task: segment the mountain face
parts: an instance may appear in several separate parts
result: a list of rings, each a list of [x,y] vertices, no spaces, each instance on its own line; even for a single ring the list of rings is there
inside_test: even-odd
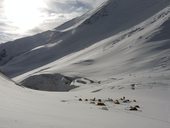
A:
[[[151,74],[156,74],[161,71],[169,75],[169,59],[170,54],[169,51],[170,45],[169,41],[170,29],[168,29],[170,25],[169,19],[170,15],[170,0],[110,0],[105,2],[98,8],[88,12],[80,17],[78,17],[61,25],[53,30],[41,33],[34,36],[24,38],[3,44],[0,45],[0,66],[1,71],[11,77],[15,77],[19,75],[26,74],[38,73],[40,74],[57,73],[75,77],[90,77],[99,80],[105,78],[116,76],[122,74],[130,76],[137,73],[144,74],[147,72]]]
[[[72,53],[77,52],[92,45],[100,41],[130,28],[138,24],[152,16],[156,13],[160,11],[169,5],[169,0],[142,0],[144,1],[138,0],[127,0],[129,1],[121,0],[109,0],[102,5],[98,8],[87,13],[82,16],[75,19],[60,26],[53,31],[46,32],[30,37],[28,37],[10,42],[0,45],[0,51],[7,50],[7,57],[2,57],[0,62],[1,66],[1,70],[10,76],[15,76],[42,66],[61,58]]]

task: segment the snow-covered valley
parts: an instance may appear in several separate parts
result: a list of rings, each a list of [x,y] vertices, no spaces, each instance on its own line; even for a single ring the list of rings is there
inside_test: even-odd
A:
[[[12,81],[4,75],[0,74],[0,128],[31,128],[42,128],[71,127],[77,128],[90,127],[101,128],[105,127],[110,128],[116,127],[123,128],[137,127],[142,128],[146,127],[151,128],[170,128],[170,101],[169,103],[170,95],[170,0],[109,0],[96,9],[88,12],[82,16],[69,21],[58,27],[50,31],[44,32],[34,36],[24,38],[10,42],[0,44],[0,70],[12,79]],[[135,111],[131,109],[138,105]]]
[[[0,99],[1,103],[0,110],[0,127],[5,128],[31,128],[29,127],[38,128],[45,128],[66,127],[83,128],[92,127],[96,127],[101,128],[106,127],[110,128],[115,127],[128,128],[133,127],[144,128],[142,127],[165,128],[169,128],[170,124],[169,116],[170,114],[169,109],[170,105],[169,103],[170,91],[169,87],[156,87],[158,88],[145,87],[134,90],[130,88],[122,89],[109,89],[98,91],[94,91],[97,87],[92,86],[82,90],[62,93],[41,92],[37,91],[30,90],[22,87],[17,86],[12,83],[1,77],[0,78],[1,83],[0,92]],[[131,100],[136,100],[136,102],[124,103],[119,104],[115,104],[111,101],[107,101],[108,98],[111,98],[115,100],[120,98],[124,96]],[[85,99],[93,99],[93,97],[102,99],[106,106],[98,106],[94,104],[89,101],[85,101]],[[140,111],[130,111],[128,110],[131,105],[140,105]],[[80,97],[84,101],[78,101]]]

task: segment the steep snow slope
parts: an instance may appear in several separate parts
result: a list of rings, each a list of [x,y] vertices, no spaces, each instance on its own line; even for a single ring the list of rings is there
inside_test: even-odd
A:
[[[53,31],[48,32],[34,36],[31,38],[25,38],[11,42],[5,44],[0,46],[0,52],[5,48],[7,56],[6,56],[1,59],[1,70],[10,76],[15,76],[42,66],[61,58],[72,53],[77,52],[92,45],[100,41],[116,34],[122,31],[130,28],[140,23],[150,17],[164,8],[169,5],[170,1],[168,0],[124,0],[110,0],[103,3],[103,5],[97,9],[89,12],[81,17],[75,19],[57,28]]]
[[[9,42],[8,43],[0,44],[0,51],[2,52],[4,49],[6,52],[6,56],[1,58],[0,61],[0,65],[4,65],[5,64],[9,61],[13,59],[15,56],[19,56],[23,54],[27,54],[25,53],[29,51],[32,49],[41,45],[43,45],[47,43],[50,37],[53,33],[52,31],[48,31],[46,32],[45,32],[38,34],[35,36],[28,37]]]
[[[94,82],[89,82],[82,80],[86,83],[94,83],[99,90],[105,88],[111,88],[116,86],[120,86],[124,88],[130,87],[131,84],[135,84],[140,88],[144,86],[149,87],[166,86],[170,86],[170,42],[169,35],[170,31],[169,27],[170,7],[167,7],[161,11],[145,21],[131,28],[116,35],[101,41],[85,49],[75,53],[73,53],[60,59],[55,61],[52,63],[40,68],[27,73],[14,79],[20,82],[24,79],[27,79],[22,82],[25,86],[31,87],[38,86],[40,90],[43,85],[37,81],[29,78],[29,76],[33,76],[34,79],[43,76],[43,74],[54,74],[59,73],[73,78],[73,80],[77,77],[82,78],[88,78]],[[82,82],[74,82],[77,80],[72,81],[72,85],[84,87]],[[48,82],[51,87],[52,82]],[[52,85],[55,86],[56,84]]]

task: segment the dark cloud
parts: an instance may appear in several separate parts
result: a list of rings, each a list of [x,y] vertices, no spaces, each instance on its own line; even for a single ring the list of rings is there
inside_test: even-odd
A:
[[[17,27],[16,26],[12,26],[10,21],[6,20],[8,19],[2,18],[0,15],[1,20],[0,18],[0,32],[9,32],[14,33],[12,31],[17,29]]]
[[[43,31],[44,30],[40,27],[35,27],[37,28],[34,28],[30,30],[29,31],[30,34],[38,33]]]
[[[61,3],[57,2],[56,5],[57,12],[58,11],[64,13],[72,12],[76,12],[74,11],[79,12],[81,9],[81,11],[85,11],[93,8],[92,7],[90,4],[84,2],[78,1],[68,1],[65,3]]]
[[[7,24],[1,21],[0,22],[0,26],[7,26]]]
[[[91,5],[88,3],[82,1],[74,0],[65,0],[67,1],[62,2],[64,1],[52,1],[49,3],[47,3],[49,8],[48,7],[45,11],[50,14],[53,13],[57,13],[55,14],[60,13],[66,14],[69,13],[73,13],[77,12],[78,13],[82,13],[90,9],[92,9],[92,5]]]
[[[1,43],[5,43],[5,42],[13,40],[21,37],[22,36],[16,35],[18,34],[13,34],[4,32],[0,32],[0,45]]]

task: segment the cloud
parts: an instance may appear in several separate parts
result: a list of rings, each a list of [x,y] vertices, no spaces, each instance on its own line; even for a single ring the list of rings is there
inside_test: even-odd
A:
[[[94,8],[106,0],[41,0],[45,3],[46,7],[40,9],[41,13],[41,17],[43,21],[40,25],[35,27],[35,28],[29,30],[25,33],[22,33],[23,35],[28,34],[33,34],[47,30],[52,29],[65,22],[73,18],[81,15],[87,11],[92,9]],[[20,29],[15,26],[4,16],[4,12],[3,3],[4,0],[0,0],[0,32],[2,36],[3,31],[5,33],[19,34],[21,33],[17,33],[17,29]]]
[[[49,3],[48,3],[51,10],[56,12],[57,13],[63,13],[78,12],[82,12],[86,11],[90,9],[92,9],[92,5],[89,4],[85,2],[81,1],[70,0],[68,1],[64,0],[66,1],[52,1]]]
[[[43,16],[45,20],[44,21],[41,25],[36,27],[36,28],[30,30],[28,33],[34,33],[41,32],[45,30],[56,28],[59,25],[71,19],[81,15],[87,11],[92,9],[97,6],[97,2],[94,0],[44,0],[44,1],[47,6],[48,7],[44,8],[41,9],[42,15]],[[104,0],[100,0],[102,1]]]
[[[2,11],[3,5],[3,1],[5,0],[0,0],[0,12]]]
[[[41,26],[42,27],[46,29],[50,28],[48,29],[54,28],[59,25],[63,23],[64,22],[81,15],[89,10],[90,10],[96,7],[106,0],[44,0],[47,6],[47,8],[42,9],[42,11],[46,18],[44,19],[46,19]]]

